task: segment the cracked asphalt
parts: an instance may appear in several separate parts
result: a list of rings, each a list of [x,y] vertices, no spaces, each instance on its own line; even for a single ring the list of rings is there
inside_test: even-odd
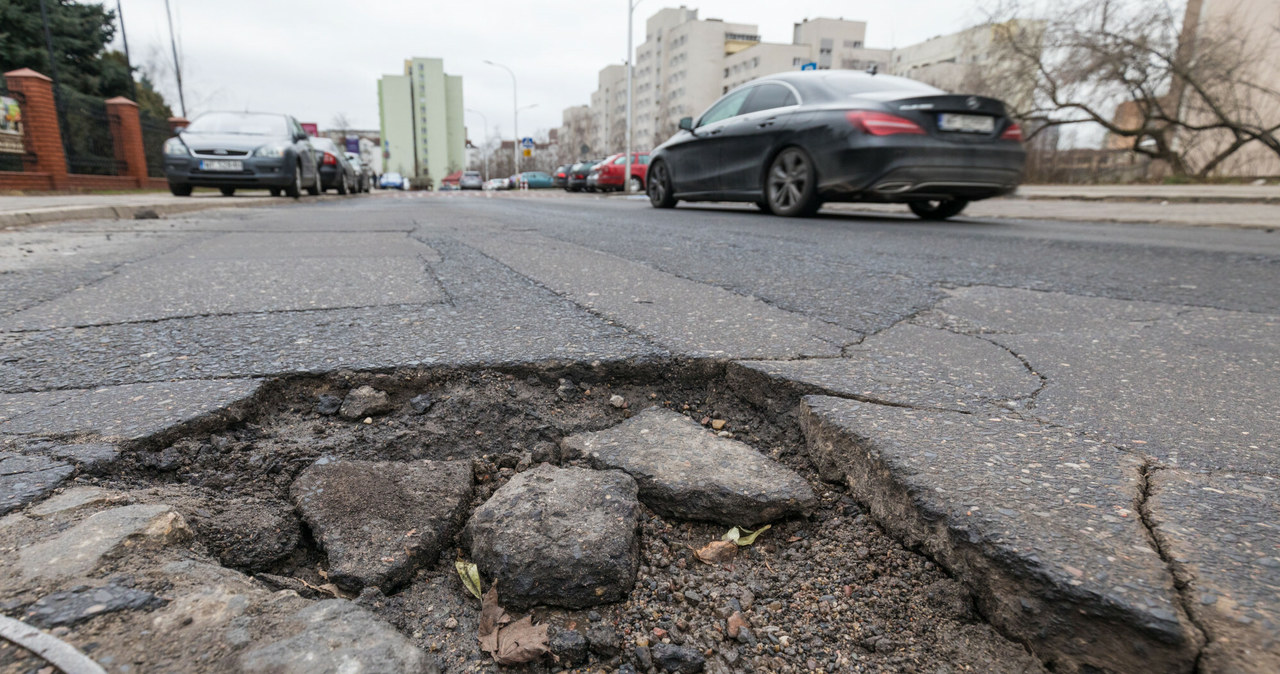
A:
[[[206,212],[159,220],[71,222],[0,232],[0,444],[20,451],[46,437],[137,442],[249,398],[271,377],[339,370],[710,359],[727,364],[730,380],[755,403],[796,410],[808,434],[810,456],[826,478],[846,482],[888,532],[929,553],[969,587],[988,621],[1050,663],[1115,671],[1280,671],[1280,385],[1280,234],[1269,231],[1126,224],[966,218],[936,224],[884,212],[833,211],[805,221],[773,218],[742,207],[709,205],[658,212],[639,200],[445,193]]]

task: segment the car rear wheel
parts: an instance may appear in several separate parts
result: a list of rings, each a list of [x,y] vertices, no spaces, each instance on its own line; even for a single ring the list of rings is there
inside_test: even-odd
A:
[[[812,161],[804,151],[797,147],[790,147],[777,154],[766,175],[766,199],[770,210],[777,215],[787,217],[810,215],[817,211],[821,204],[816,194],[816,173]]]
[[[664,162],[657,162],[650,169],[650,178],[648,186],[648,193],[652,206],[656,208],[673,208],[677,202],[675,198],[669,171]]]
[[[316,169],[314,185],[307,188],[308,195],[317,196],[323,192],[322,181],[318,168]]]
[[[300,197],[302,192],[302,168],[299,163],[295,168],[295,173],[293,183],[284,189],[284,193],[288,196],[296,199]]]
[[[644,188],[643,181],[640,177],[636,176],[631,176],[631,191],[635,193],[644,193]]]
[[[282,190],[279,188],[269,188],[269,192],[272,197],[280,197]]]
[[[344,195],[349,194],[350,190],[348,186],[348,180],[345,174],[342,174],[338,186],[337,190],[339,195]]]
[[[966,207],[969,202],[963,199],[947,199],[945,200],[913,201],[908,204],[911,211],[921,219],[930,220],[944,220],[959,214]]]
[[[169,187],[172,194],[176,196],[186,197],[192,195],[192,186],[188,184],[180,184],[170,183]]]
[[[219,189],[223,196],[230,197],[235,195],[236,188],[232,187],[223,187]]]

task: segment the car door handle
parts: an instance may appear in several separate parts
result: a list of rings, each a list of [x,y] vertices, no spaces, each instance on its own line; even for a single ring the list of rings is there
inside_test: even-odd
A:
[[[710,135],[716,135],[720,134],[723,130],[723,128],[717,128],[707,133]]]
[[[774,125],[776,121],[776,117],[771,117],[762,122],[758,126],[761,128],[763,128]]]

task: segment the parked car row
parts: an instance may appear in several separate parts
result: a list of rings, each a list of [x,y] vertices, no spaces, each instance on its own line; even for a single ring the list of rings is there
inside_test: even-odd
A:
[[[309,136],[293,116],[270,113],[235,112],[210,112],[200,116],[163,145],[165,174],[171,192],[177,196],[189,196],[195,187],[217,188],[226,196],[232,196],[237,189],[266,189],[274,196],[300,197],[303,191],[315,196],[333,188],[340,194],[368,192],[373,186],[373,174],[356,153],[343,152],[328,138]]]
[[[539,171],[530,171],[511,175],[506,178],[494,178],[487,181],[481,186],[484,190],[533,189],[543,189],[555,187],[552,175]]]
[[[600,160],[587,161],[564,165],[557,168],[554,173],[554,186],[573,192],[585,191],[596,192],[621,191],[625,187],[624,176],[626,169],[626,153],[618,153]],[[645,191],[645,180],[650,155],[645,152],[632,153],[631,180],[633,191],[641,193]]]

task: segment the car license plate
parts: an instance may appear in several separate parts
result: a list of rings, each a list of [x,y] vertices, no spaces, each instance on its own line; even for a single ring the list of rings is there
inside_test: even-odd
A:
[[[200,169],[204,171],[223,171],[238,172],[243,171],[243,162],[239,160],[202,160],[200,163]]]
[[[995,117],[980,115],[970,115],[941,113],[938,119],[939,130],[966,133],[992,133],[994,129]]]

